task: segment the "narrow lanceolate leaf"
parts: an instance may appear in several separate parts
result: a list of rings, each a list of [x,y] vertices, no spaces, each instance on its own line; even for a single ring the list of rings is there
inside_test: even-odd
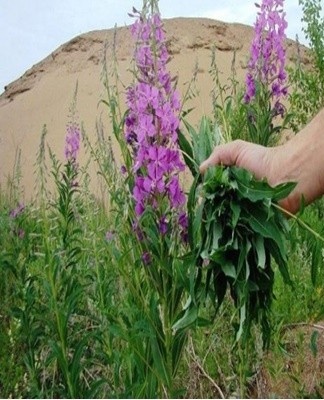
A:
[[[262,215],[258,214],[256,210],[254,215],[249,215],[249,224],[254,232],[258,233],[264,237],[269,238],[273,240],[278,243],[278,247],[279,247],[282,254],[285,252],[284,247],[284,238],[282,233],[280,229],[274,221],[264,219]]]
[[[256,250],[257,256],[257,264],[259,268],[265,269],[266,265],[266,258],[265,245],[263,236],[259,235],[257,235],[253,244],[254,244]]]
[[[154,361],[156,369],[157,374],[158,374],[160,379],[168,386],[170,386],[171,379],[168,368],[167,367],[165,357],[162,353],[161,350],[161,345],[158,340],[154,333],[153,333],[151,338],[151,342],[152,354]]]
[[[194,156],[192,147],[187,139],[180,129],[178,129],[177,134],[178,134],[178,138],[179,146],[181,150],[186,164],[189,169],[194,177],[198,175],[198,168],[194,162]]]
[[[240,168],[232,167],[232,173],[236,180],[238,189],[243,198],[247,198],[253,202],[266,199],[267,198],[271,199],[276,202],[288,196],[291,191],[293,190],[297,183],[291,182],[280,184],[275,187],[271,187],[265,180],[261,181],[256,181],[253,176],[250,172]]]
[[[194,324],[196,321],[198,317],[198,309],[196,305],[193,305],[188,307],[184,314],[171,328],[177,331],[187,327]]]
[[[292,191],[296,186],[296,183],[294,182],[287,182],[289,183],[284,183],[279,185],[274,188],[274,195],[272,199],[272,200],[277,202],[278,201],[287,197]]]
[[[311,246],[312,248],[311,272],[311,277],[313,285],[315,286],[317,282],[317,277],[318,271],[320,267],[322,264],[322,246],[318,239],[314,239],[314,241]]]
[[[317,331],[313,331],[312,336],[311,334],[310,347],[311,351],[314,357],[316,357],[318,353],[318,342],[319,332]]]

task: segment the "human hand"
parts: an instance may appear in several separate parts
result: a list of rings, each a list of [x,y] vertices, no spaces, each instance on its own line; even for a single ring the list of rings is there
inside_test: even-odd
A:
[[[278,154],[278,149],[265,147],[240,140],[236,140],[227,144],[217,146],[208,159],[203,162],[200,167],[200,172],[204,173],[209,166],[214,165],[237,166],[249,170],[258,179],[262,179],[266,178],[268,182],[271,186],[281,183],[279,178],[276,174],[273,167],[277,162]],[[284,207],[290,212],[296,211],[296,204],[291,204],[291,200],[285,199],[282,205]]]
[[[237,140],[227,144],[217,146],[214,150],[210,157],[201,164],[200,169],[202,174],[209,166],[220,164],[227,166],[235,166],[247,169],[258,179],[266,178],[269,184],[273,186],[286,182],[297,182],[296,186],[289,196],[281,201],[280,204],[288,213],[295,213],[299,210],[303,196],[307,205],[324,192],[324,183],[323,150],[317,153],[314,146],[306,142],[307,134],[301,134],[295,137],[284,145],[269,148],[240,140]],[[322,157],[317,157],[319,153]]]

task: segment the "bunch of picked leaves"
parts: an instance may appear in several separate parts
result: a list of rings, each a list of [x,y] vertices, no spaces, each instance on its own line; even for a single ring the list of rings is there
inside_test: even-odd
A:
[[[287,268],[287,249],[285,245],[288,232],[288,225],[285,217],[276,205],[279,200],[285,198],[294,187],[292,183],[282,184],[271,188],[266,181],[257,181],[252,174],[242,168],[217,166],[209,168],[202,177],[194,167],[208,157],[217,139],[217,132],[205,118],[201,123],[200,132],[196,133],[192,127],[188,127],[192,137],[192,146],[181,134],[180,142],[189,166],[195,177],[188,200],[189,217],[190,221],[189,238],[195,268],[191,270],[191,281],[195,283],[191,294],[195,299],[196,305],[211,297],[217,311],[222,304],[228,291],[234,302],[237,312],[236,340],[247,339],[253,322],[259,323],[262,329],[264,344],[267,345],[270,335],[269,311],[273,297],[274,271],[273,259],[287,284],[291,282]]]
[[[289,283],[289,275],[286,267],[287,251],[285,244],[287,232],[287,223],[281,211],[272,205],[287,195],[291,189],[291,185],[280,185],[274,188],[270,187],[265,181],[256,181],[248,171],[234,167],[228,168],[216,167],[210,169],[203,180],[198,202],[196,215],[193,221],[195,228],[199,227],[200,233],[195,234],[201,237],[195,249],[199,268],[198,276],[205,275],[205,291],[213,297],[217,309],[221,306],[228,288],[239,313],[239,322],[237,330],[237,339],[249,333],[252,321],[260,322],[265,340],[269,337],[270,330],[268,313],[270,309],[273,293],[274,273],[271,259],[274,259],[285,281]]]

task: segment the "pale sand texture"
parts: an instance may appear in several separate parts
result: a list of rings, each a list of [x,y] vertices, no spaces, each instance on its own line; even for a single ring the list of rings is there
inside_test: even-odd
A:
[[[62,160],[66,125],[75,87],[78,81],[77,108],[80,122],[83,122],[87,135],[93,140],[96,135],[96,121],[101,118],[107,135],[112,134],[109,121],[107,107],[99,101],[106,98],[104,86],[101,79],[106,41],[108,48],[107,53],[108,65],[114,36],[114,29],[90,32],[77,37],[60,47],[47,57],[27,71],[21,78],[6,86],[6,90],[0,97],[0,157],[1,163],[0,184],[4,185],[7,177],[12,171],[17,147],[21,149],[22,184],[25,189],[25,197],[31,197],[35,179],[33,174],[36,155],[43,126],[45,123],[48,131],[47,142]],[[179,77],[178,90],[183,94],[186,90],[196,65],[198,63],[197,87],[200,95],[187,104],[188,108],[194,105],[195,109],[189,116],[190,122],[195,126],[201,114],[211,114],[211,91],[214,85],[209,73],[211,58],[211,49],[216,46],[217,65],[221,73],[221,78],[224,84],[230,75],[234,50],[236,54],[237,75],[240,81],[244,80],[253,28],[238,24],[230,24],[208,19],[177,18],[165,21],[165,28],[172,60],[169,65],[171,73]],[[117,29],[116,35],[117,57],[119,64],[118,70],[121,80],[125,85],[129,84],[132,75],[127,71],[130,68],[134,44],[127,27]],[[293,61],[296,48],[293,41],[287,41],[287,54],[289,62]],[[121,101],[125,100],[124,91],[121,90]],[[303,51],[304,62],[309,62]]]

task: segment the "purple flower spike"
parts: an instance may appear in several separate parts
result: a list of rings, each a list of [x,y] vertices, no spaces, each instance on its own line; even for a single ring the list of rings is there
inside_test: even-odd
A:
[[[67,126],[65,141],[65,148],[64,152],[66,160],[70,160],[74,162],[75,162],[76,159],[79,151],[80,145],[80,130],[79,126],[75,123],[69,123]]]
[[[283,8],[284,0],[263,0],[261,5],[257,5],[259,10],[255,26],[255,33],[250,52],[250,59],[248,65],[248,72],[246,78],[246,92],[244,98],[246,103],[251,102],[256,93],[256,83],[258,82],[267,87],[270,92],[271,98],[278,102],[282,96],[283,97],[287,95],[285,64],[285,56],[284,41],[286,37],[285,32],[287,25]]]
[[[150,253],[146,252],[145,251],[142,255],[142,261],[144,264],[146,266],[150,264],[152,260],[151,257]]]
[[[188,217],[186,213],[182,212],[179,216],[179,224],[183,230],[187,230],[188,226]]]
[[[18,216],[22,214],[25,208],[25,207],[22,203],[18,203],[17,207],[14,209],[10,211],[9,216],[14,219],[18,217]]]
[[[140,217],[148,206],[156,210],[156,223],[162,236],[170,231],[167,221],[166,214],[179,215],[183,212],[185,197],[179,182],[179,174],[185,167],[181,159],[178,144],[177,130],[179,126],[180,96],[172,86],[172,79],[166,67],[169,57],[162,21],[158,14],[147,16],[137,13],[138,17],[131,28],[131,32],[137,44],[134,56],[136,67],[135,75],[137,79],[127,90],[126,99],[128,110],[125,120],[124,132],[126,141],[131,147],[134,158],[133,163],[134,182],[133,195],[135,202],[135,212],[139,222]]]

